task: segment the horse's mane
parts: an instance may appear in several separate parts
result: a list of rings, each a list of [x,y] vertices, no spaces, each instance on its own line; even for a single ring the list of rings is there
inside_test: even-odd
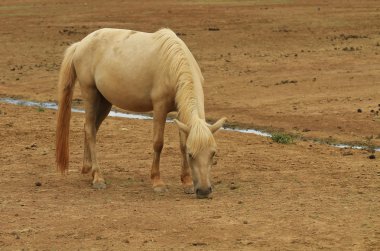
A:
[[[205,147],[216,144],[213,137],[204,119],[199,117],[199,103],[198,97],[195,93],[194,81],[204,81],[199,67],[189,50],[182,40],[178,38],[174,32],[169,29],[161,29],[155,33],[155,37],[159,44],[160,48],[160,70],[168,75],[171,81],[175,81],[176,85],[176,93],[175,100],[180,120],[191,128],[190,132],[188,136],[187,145],[193,155],[195,155],[201,151]],[[194,77],[198,77],[200,79],[194,79]]]
[[[178,38],[174,32],[169,29],[161,29],[154,34],[160,46],[160,68],[161,72],[170,77],[170,81],[176,83],[176,93],[175,100],[178,112],[181,117],[182,122],[186,124],[191,124],[194,113],[198,113],[198,100],[195,94],[193,82],[194,82],[193,73],[195,69],[191,54],[184,43]]]

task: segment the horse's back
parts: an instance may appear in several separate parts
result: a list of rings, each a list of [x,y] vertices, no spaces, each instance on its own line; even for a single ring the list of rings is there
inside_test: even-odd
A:
[[[115,29],[110,29],[106,28],[94,32],[90,34],[81,41],[76,54],[75,64],[78,74],[78,79],[85,84],[95,84],[97,88],[109,101],[118,106],[125,109],[137,111],[147,111],[152,110],[153,106],[152,95],[154,80],[157,70],[156,66],[158,61],[157,54],[158,47],[154,40],[154,34],[129,30]]]
[[[139,32],[131,30],[115,29],[105,28],[93,32],[84,38],[80,43],[77,50],[75,63],[80,64],[84,61],[87,61],[87,66],[92,66],[92,71],[96,71],[96,67],[104,63],[113,67],[120,64],[125,65],[131,62],[141,62],[149,56],[151,56],[157,48],[155,45],[152,33]]]

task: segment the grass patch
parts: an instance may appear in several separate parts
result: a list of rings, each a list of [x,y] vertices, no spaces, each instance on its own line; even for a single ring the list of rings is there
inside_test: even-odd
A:
[[[279,133],[277,132],[272,134],[272,140],[277,143],[282,144],[290,144],[294,142],[294,136],[289,134],[283,133]]]
[[[43,112],[46,110],[42,107],[37,107],[37,112]]]

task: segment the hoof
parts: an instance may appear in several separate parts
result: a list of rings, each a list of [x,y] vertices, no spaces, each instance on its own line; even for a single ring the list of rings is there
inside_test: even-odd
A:
[[[81,170],[81,171],[82,174],[86,174],[90,172],[92,169],[92,167],[90,166],[83,166]]]
[[[201,196],[197,195],[196,198],[199,199],[211,199],[209,200],[213,199],[213,197],[211,194],[207,196]]]
[[[93,182],[92,188],[93,187],[95,189],[99,190],[107,188],[106,187],[106,185],[104,181],[96,181],[98,182]]]
[[[157,186],[154,186],[153,188],[154,192],[159,193],[163,193],[168,191],[168,187],[167,189],[166,185],[161,185]]]
[[[194,194],[194,188],[191,184],[191,186],[184,186],[184,193],[187,194]]]

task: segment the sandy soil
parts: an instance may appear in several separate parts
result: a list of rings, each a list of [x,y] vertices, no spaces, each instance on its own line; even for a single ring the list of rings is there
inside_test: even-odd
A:
[[[177,129],[168,123],[162,160],[162,174],[170,189],[166,194],[155,194],[150,187],[149,172],[152,157],[151,122],[108,118],[101,128],[98,147],[99,157],[108,185],[105,191],[94,191],[90,185],[90,177],[78,173],[82,161],[83,115],[74,113],[72,121],[70,175],[62,178],[55,170],[54,157],[55,111],[0,104],[0,191],[0,250],[26,249],[173,250],[183,249],[232,250],[278,250],[333,249],[380,250],[380,171],[377,159],[370,159],[367,151],[337,149],[310,141],[301,141],[288,145],[281,145],[257,136],[223,131],[217,134],[218,164],[213,171],[214,197],[210,200],[197,200],[191,195],[183,194],[179,180],[180,164]],[[0,56],[0,96],[42,101],[56,100],[56,82],[62,54],[67,45],[80,39],[90,32],[102,27],[111,27],[150,31],[169,26],[184,40],[197,59],[206,78],[205,91],[207,117],[212,120],[226,115],[231,123],[274,131],[285,131],[311,138],[380,145],[378,112],[380,108],[379,77],[380,30],[379,7],[376,1],[320,1],[312,4],[307,1],[142,1],[75,1],[5,0],[0,2]],[[78,90],[74,98],[81,98]]]

